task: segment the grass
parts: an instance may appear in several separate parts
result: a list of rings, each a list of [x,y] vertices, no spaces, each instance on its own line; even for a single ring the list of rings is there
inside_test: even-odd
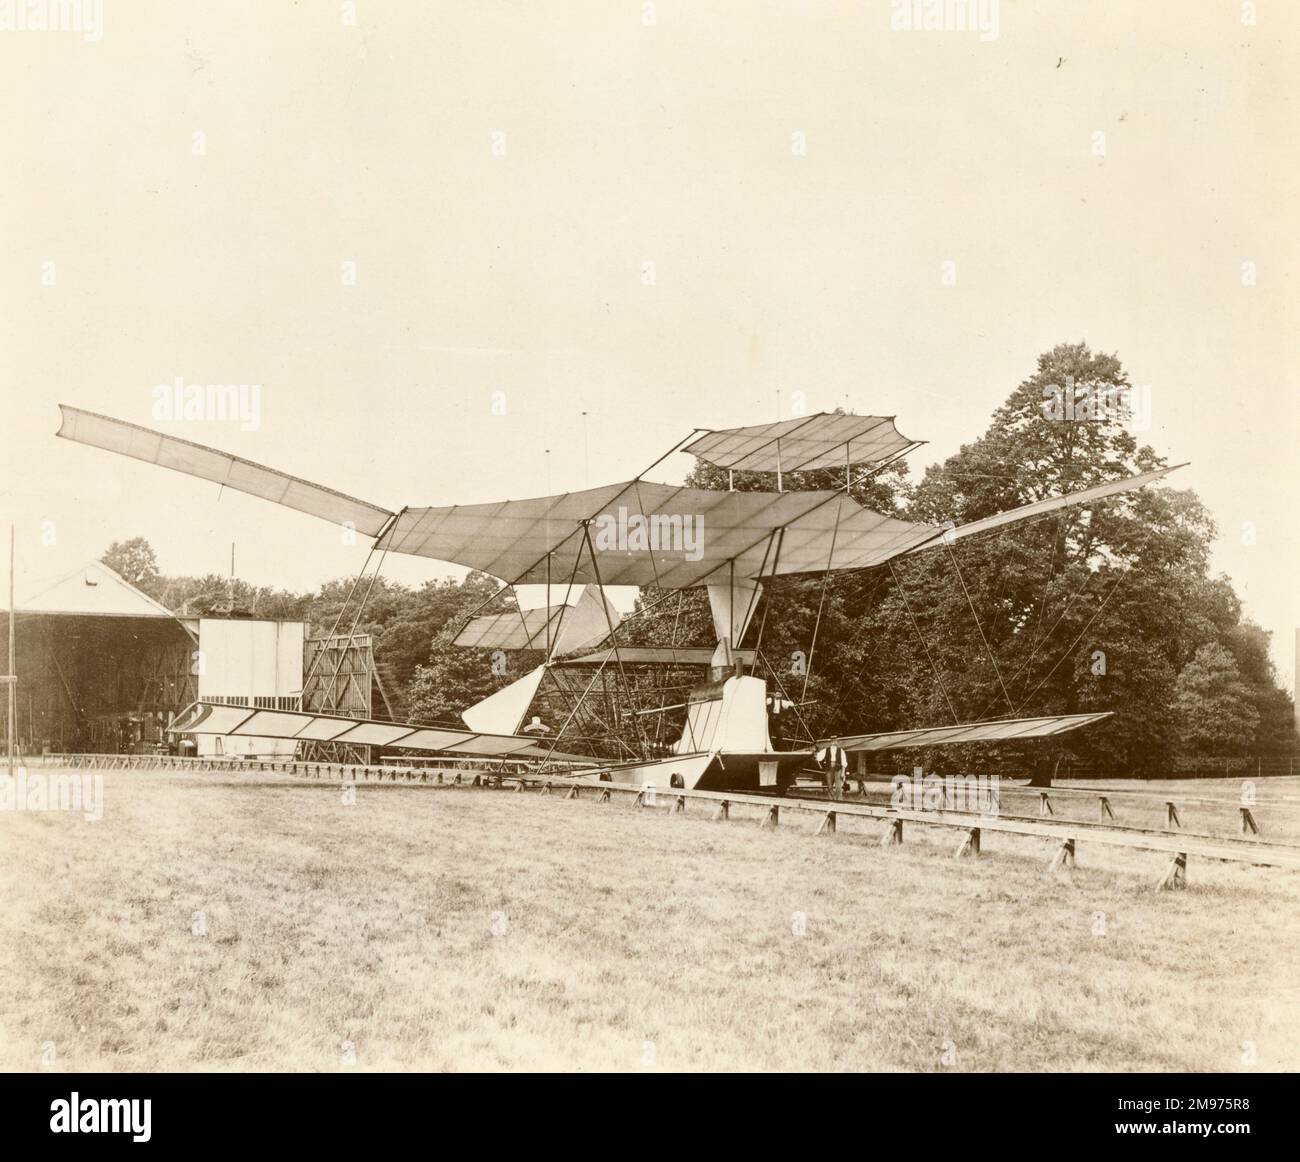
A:
[[[1154,892],[1164,857],[1080,844],[1076,872],[1046,874],[1047,841],[986,834],[980,860],[953,860],[954,833],[910,827],[903,848],[878,847],[879,826],[842,818],[838,836],[813,837],[813,818],[791,814],[771,833],[736,808],[729,824],[628,806],[465,788],[359,786],[349,807],[338,789],[278,775],[106,772],[104,818],[95,824],[67,812],[0,812],[0,871],[8,888],[0,913],[0,1067],[9,1070],[733,1070],[1282,1070],[1300,1068],[1300,877],[1283,870],[1191,861],[1187,892]]]

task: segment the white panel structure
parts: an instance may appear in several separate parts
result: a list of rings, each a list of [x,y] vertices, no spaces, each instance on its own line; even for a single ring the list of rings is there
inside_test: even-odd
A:
[[[754,677],[731,677],[724,682],[717,696],[692,700],[688,708],[687,719],[681,738],[673,747],[674,753],[683,754],[712,750],[729,750],[741,752],[772,752],[767,718],[765,681]]]
[[[497,734],[515,734],[519,729],[546,672],[546,665],[540,665],[520,679],[500,689],[462,712],[462,719],[471,730]]]
[[[202,700],[274,710],[297,709],[297,696],[302,689],[305,628],[304,622],[200,617],[199,622],[199,651],[198,698]],[[198,735],[199,754],[274,757],[292,756],[297,745],[293,740],[248,736],[225,738],[209,735]]]

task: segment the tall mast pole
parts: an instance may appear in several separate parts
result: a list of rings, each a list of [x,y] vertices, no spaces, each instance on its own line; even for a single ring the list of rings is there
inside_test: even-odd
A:
[[[7,720],[7,756],[8,774],[12,784],[14,774],[14,757],[16,722],[16,656],[14,571],[15,537],[14,526],[11,522],[10,551],[8,648],[8,680],[6,684],[8,691]]]

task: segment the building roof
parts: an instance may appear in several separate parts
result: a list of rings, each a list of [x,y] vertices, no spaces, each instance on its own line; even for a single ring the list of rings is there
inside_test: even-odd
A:
[[[16,602],[16,613],[23,614],[101,616],[175,619],[175,615],[164,606],[139,590],[102,562],[90,561],[53,581],[42,582],[33,593]]]

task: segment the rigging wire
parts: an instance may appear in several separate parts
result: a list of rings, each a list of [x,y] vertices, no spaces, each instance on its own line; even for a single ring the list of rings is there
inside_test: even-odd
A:
[[[621,651],[607,601],[598,561],[590,535],[590,522],[583,522],[581,528],[594,573],[617,667],[619,677],[631,703],[634,712],[640,709],[639,702],[636,693],[627,677],[623,663]],[[636,722],[638,737],[642,750],[643,757],[648,755],[648,740],[638,718]],[[619,725],[619,715],[614,713],[615,723]]]
[[[773,534],[774,540],[769,537],[769,545],[764,554],[764,567],[768,549],[775,547],[775,554],[773,558],[773,570],[763,604],[763,612],[755,645],[756,651],[760,648],[765,628],[768,612],[772,603],[772,589],[775,584],[781,549],[784,539],[785,530],[783,526]]]
[[[841,513],[843,505],[837,505],[835,519],[821,594],[806,666],[804,673],[800,699],[801,703],[806,697],[808,683],[811,675],[817,640],[826,597],[830,581]]]
[[[684,591],[678,590],[676,607],[672,632],[670,638],[670,648],[675,648],[682,608],[682,595]],[[669,688],[666,684],[666,680],[669,675],[669,668],[665,667],[662,677],[665,681],[660,682],[658,693],[661,699]],[[661,718],[656,725],[655,744],[657,748],[662,742],[663,721]]]
[[[1020,675],[1026,671],[1037,655],[1047,644],[1064,621],[1076,599],[1084,594],[1094,574],[1089,573],[1083,585],[1070,596],[1061,614],[1048,632],[1040,638],[1024,661],[1009,680],[1011,684],[1015,684]],[[980,713],[980,718],[997,700],[996,695],[985,704]]]
[[[972,599],[966,586],[950,542],[944,543],[966,598],[978,631],[998,681],[1008,705],[1014,716],[1015,708],[1002,677],[995,658],[985,635]]]
[[[1019,677],[1031,664],[1033,660],[1048,642],[1063,622],[1075,600],[1086,590],[1091,574],[1081,587],[1070,595],[1060,615],[1044,636],[1041,632],[1047,601],[1054,573],[1058,535],[1060,530],[1060,513],[1053,516],[1054,523],[1051,559],[1042,597],[1040,601],[1039,615],[1035,639],[1030,652],[1008,681],[1009,685],[1014,685]],[[996,694],[984,704],[976,718],[982,719],[997,700]],[[998,537],[999,542],[1003,541],[1009,530],[1003,530]]]
[[[1120,582],[1129,573],[1125,570],[1118,572],[1114,582],[1097,609],[1085,624],[1079,633],[1044,677],[1025,698],[1020,705],[1022,709],[1042,687],[1061,664],[1071,654],[1075,647],[1109,602]],[[1149,548],[1154,534],[1154,529],[1147,529],[1138,552],[1143,553]],[[1093,574],[1089,573],[1089,581]]]
[[[1045,635],[1038,637],[1029,654],[1009,680],[1014,685],[1021,673],[1025,672],[1039,652],[1045,647],[1063,623],[1075,601],[1085,593],[1095,573],[1090,570],[1083,584],[1070,595],[1060,615]],[[1048,593],[1053,576],[1049,573],[1040,608],[1039,626],[1041,627]],[[1053,537],[1052,567],[1054,567],[1056,556],[1057,539],[1060,523],[1060,513],[1053,518],[1056,526]],[[986,703],[980,712],[980,719],[997,700],[995,696]],[[1036,691],[1037,687],[1019,704],[1023,707]],[[1007,535],[1007,530],[999,535],[999,541]],[[1144,549],[1150,540],[1149,535],[1143,543]],[[1102,498],[1098,504],[1109,498]],[[1067,565],[1063,559],[1063,568]],[[1046,519],[1041,517],[1036,520]]]
[[[1055,575],[1055,565],[1057,544],[1060,539],[1060,512],[1054,514],[1052,536],[1052,549],[1049,561],[1049,566],[1040,603],[1039,614],[1035,630],[1034,641],[1035,651],[1041,642],[1041,635],[1046,606],[1052,581]],[[1019,671],[1010,679],[1013,685]],[[999,537],[999,542],[1005,536],[1006,530]],[[1065,563],[1063,559],[1063,568]]]
[[[303,683],[302,692],[299,697],[299,711],[305,710],[304,702],[311,680],[324,657],[326,645],[336,634],[343,615],[370,563],[375,551],[376,540],[371,546],[361,571],[357,575],[352,584],[344,601],[340,606],[330,633],[313,659],[312,664]]]
[[[359,605],[348,634],[349,640],[354,636],[362,614],[377,582],[388,554],[391,537],[386,543],[377,565]],[[346,648],[339,650],[339,661],[330,679],[330,690],[332,694],[346,658]],[[371,708],[367,706],[365,710],[368,717]]]
[[[844,649],[849,652],[855,647],[869,626],[867,619],[861,619]],[[874,579],[874,583],[863,604],[865,606],[872,604],[884,582],[884,573],[878,573]],[[847,689],[842,689],[840,695],[831,711],[831,720],[837,715],[848,695]],[[861,693],[867,693],[862,684],[861,673],[845,671]],[[883,635],[877,635],[876,644],[864,663],[863,670],[867,662],[873,661],[883,642]]]
[[[900,578],[891,560],[888,566],[903,599],[904,604],[915,631],[920,640],[929,663],[955,723],[960,724],[960,720],[949,696],[941,674],[932,656],[925,638],[921,631],[915,615],[912,610]]]
[[[1013,709],[1013,715],[1025,707],[1037,692],[1073,651],[1075,647],[1106,606],[1123,578],[1123,574],[1119,574],[1099,606],[1061,656],[1044,677],[1025,698],[1017,708]]]

